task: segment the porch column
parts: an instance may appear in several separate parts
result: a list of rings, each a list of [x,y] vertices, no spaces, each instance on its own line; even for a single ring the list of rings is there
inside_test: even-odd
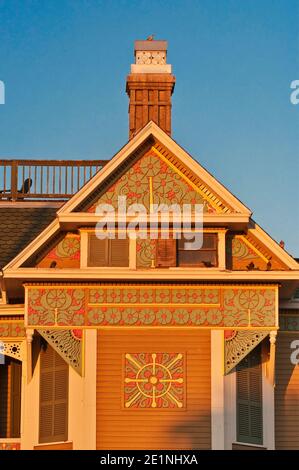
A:
[[[270,356],[267,361],[269,362],[263,361],[263,438],[264,446],[269,450],[275,450],[275,347],[276,341],[277,331],[271,331],[269,336],[270,346]]]
[[[222,330],[211,330],[211,412],[212,450],[224,450],[224,373],[223,352],[224,345],[223,343],[224,339]]]

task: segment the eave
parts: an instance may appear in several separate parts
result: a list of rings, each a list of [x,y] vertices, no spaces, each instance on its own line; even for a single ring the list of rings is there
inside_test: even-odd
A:
[[[229,229],[240,230],[246,230],[250,219],[248,214],[233,213],[221,214],[203,214],[203,224],[207,226],[220,227],[225,227]],[[84,226],[94,226],[102,219],[98,214],[88,213],[84,213],[66,213],[58,214],[58,219],[60,227],[64,230],[74,230]],[[128,222],[136,220],[136,216],[127,216],[126,221]],[[140,215],[139,222],[141,223],[145,220]],[[116,217],[117,222],[122,222],[121,217]],[[195,218],[192,216],[192,222],[195,222]],[[175,217],[172,217],[173,221],[175,221]]]
[[[240,271],[220,270],[211,268],[205,269],[184,269],[183,273],[181,268],[175,268],[147,270],[130,270],[127,268],[106,268],[102,272],[97,268],[65,269],[61,270],[40,268],[19,268],[17,269],[9,269],[4,274],[4,279],[23,279],[27,281],[34,280],[42,282],[47,280],[66,281],[72,280],[76,281],[88,281],[99,280],[103,281],[112,280],[121,280],[125,281],[136,280],[141,280],[148,281],[152,280],[175,281],[220,281],[225,282],[229,281],[238,282],[272,282],[279,283],[283,281],[298,281],[299,286],[299,270],[295,271],[291,270],[287,271]]]

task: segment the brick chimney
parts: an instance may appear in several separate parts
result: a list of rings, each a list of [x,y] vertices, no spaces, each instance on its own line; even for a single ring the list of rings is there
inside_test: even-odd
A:
[[[153,40],[150,36],[147,40],[135,41],[135,64],[131,64],[131,73],[127,76],[126,91],[129,97],[129,137],[130,139],[143,127],[151,120],[163,129],[167,134],[171,135],[171,96],[173,92],[175,84],[175,78],[171,72],[171,65],[166,63],[167,53],[167,41],[157,40]]]

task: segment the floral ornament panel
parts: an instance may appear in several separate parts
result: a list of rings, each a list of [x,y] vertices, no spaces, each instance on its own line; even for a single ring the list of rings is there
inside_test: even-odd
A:
[[[84,324],[85,312],[84,303],[86,291],[80,288],[43,288],[37,289],[30,289],[28,297],[28,311],[30,318],[30,325],[55,325],[60,326],[67,325],[80,326]]]
[[[243,239],[239,237],[234,237],[232,240],[232,270],[248,270],[248,268],[253,262],[255,269],[267,270],[267,264],[264,259],[261,258],[249,245],[245,243]]]
[[[75,286],[51,288],[46,286],[30,288],[26,287],[26,326],[35,327],[68,327],[72,328],[114,326],[173,326],[228,327],[253,328],[257,327],[272,328],[277,327],[277,286],[266,286],[252,287],[248,285],[238,286],[215,286],[205,285],[179,286],[154,284],[142,285],[116,285],[105,284],[79,287]]]
[[[260,343],[269,333],[269,331],[259,331],[226,330],[224,333],[224,354],[225,362],[224,366],[225,370],[225,374],[229,373],[232,369],[238,365],[242,359]]]
[[[127,353],[125,356],[124,381],[124,406],[128,409],[181,409],[185,407],[185,373],[184,354],[180,353]]]
[[[227,253],[231,255],[232,263],[232,270],[285,270],[286,266],[267,249],[260,244],[249,232],[247,235],[236,235],[231,240],[231,253],[229,248]]]
[[[150,210],[151,190],[152,192],[152,199],[154,204],[176,204],[180,205],[187,204],[199,204],[203,205],[203,211],[211,213],[217,212],[216,208],[212,205],[190,184],[184,179],[169,165],[157,155],[153,151],[149,151],[142,157],[125,173],[100,197],[98,201],[89,208],[87,212],[95,212],[98,204],[107,204],[111,205],[116,209],[118,206],[118,196],[126,196],[127,200],[127,206],[134,204],[142,204],[148,211]]]
[[[0,338],[25,338],[26,336],[24,324],[24,321],[0,321]]]
[[[59,268],[80,268],[80,236],[73,234],[67,234],[42,260],[38,263],[37,267],[44,268],[52,267]]]
[[[148,238],[144,239],[137,238],[136,249],[136,260],[137,268],[150,268],[155,267],[156,249],[156,240]]]

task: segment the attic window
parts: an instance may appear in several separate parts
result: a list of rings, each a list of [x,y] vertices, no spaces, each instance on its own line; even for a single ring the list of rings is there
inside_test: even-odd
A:
[[[156,265],[158,268],[165,267],[199,267],[203,268],[218,267],[218,237],[217,233],[203,233],[203,240],[202,247],[198,249],[194,249],[194,244],[192,247],[192,238],[182,237],[181,239],[177,240],[171,238],[167,239],[157,239],[156,260]]]
[[[102,240],[98,238],[93,234],[89,234],[88,245],[88,267],[129,267],[129,239],[106,239]]]
[[[217,243],[218,239],[216,233],[204,233],[202,247],[195,250],[188,246],[192,240],[182,237],[178,242],[178,266],[185,267],[189,266],[198,267],[216,267],[218,264],[217,247]]]

